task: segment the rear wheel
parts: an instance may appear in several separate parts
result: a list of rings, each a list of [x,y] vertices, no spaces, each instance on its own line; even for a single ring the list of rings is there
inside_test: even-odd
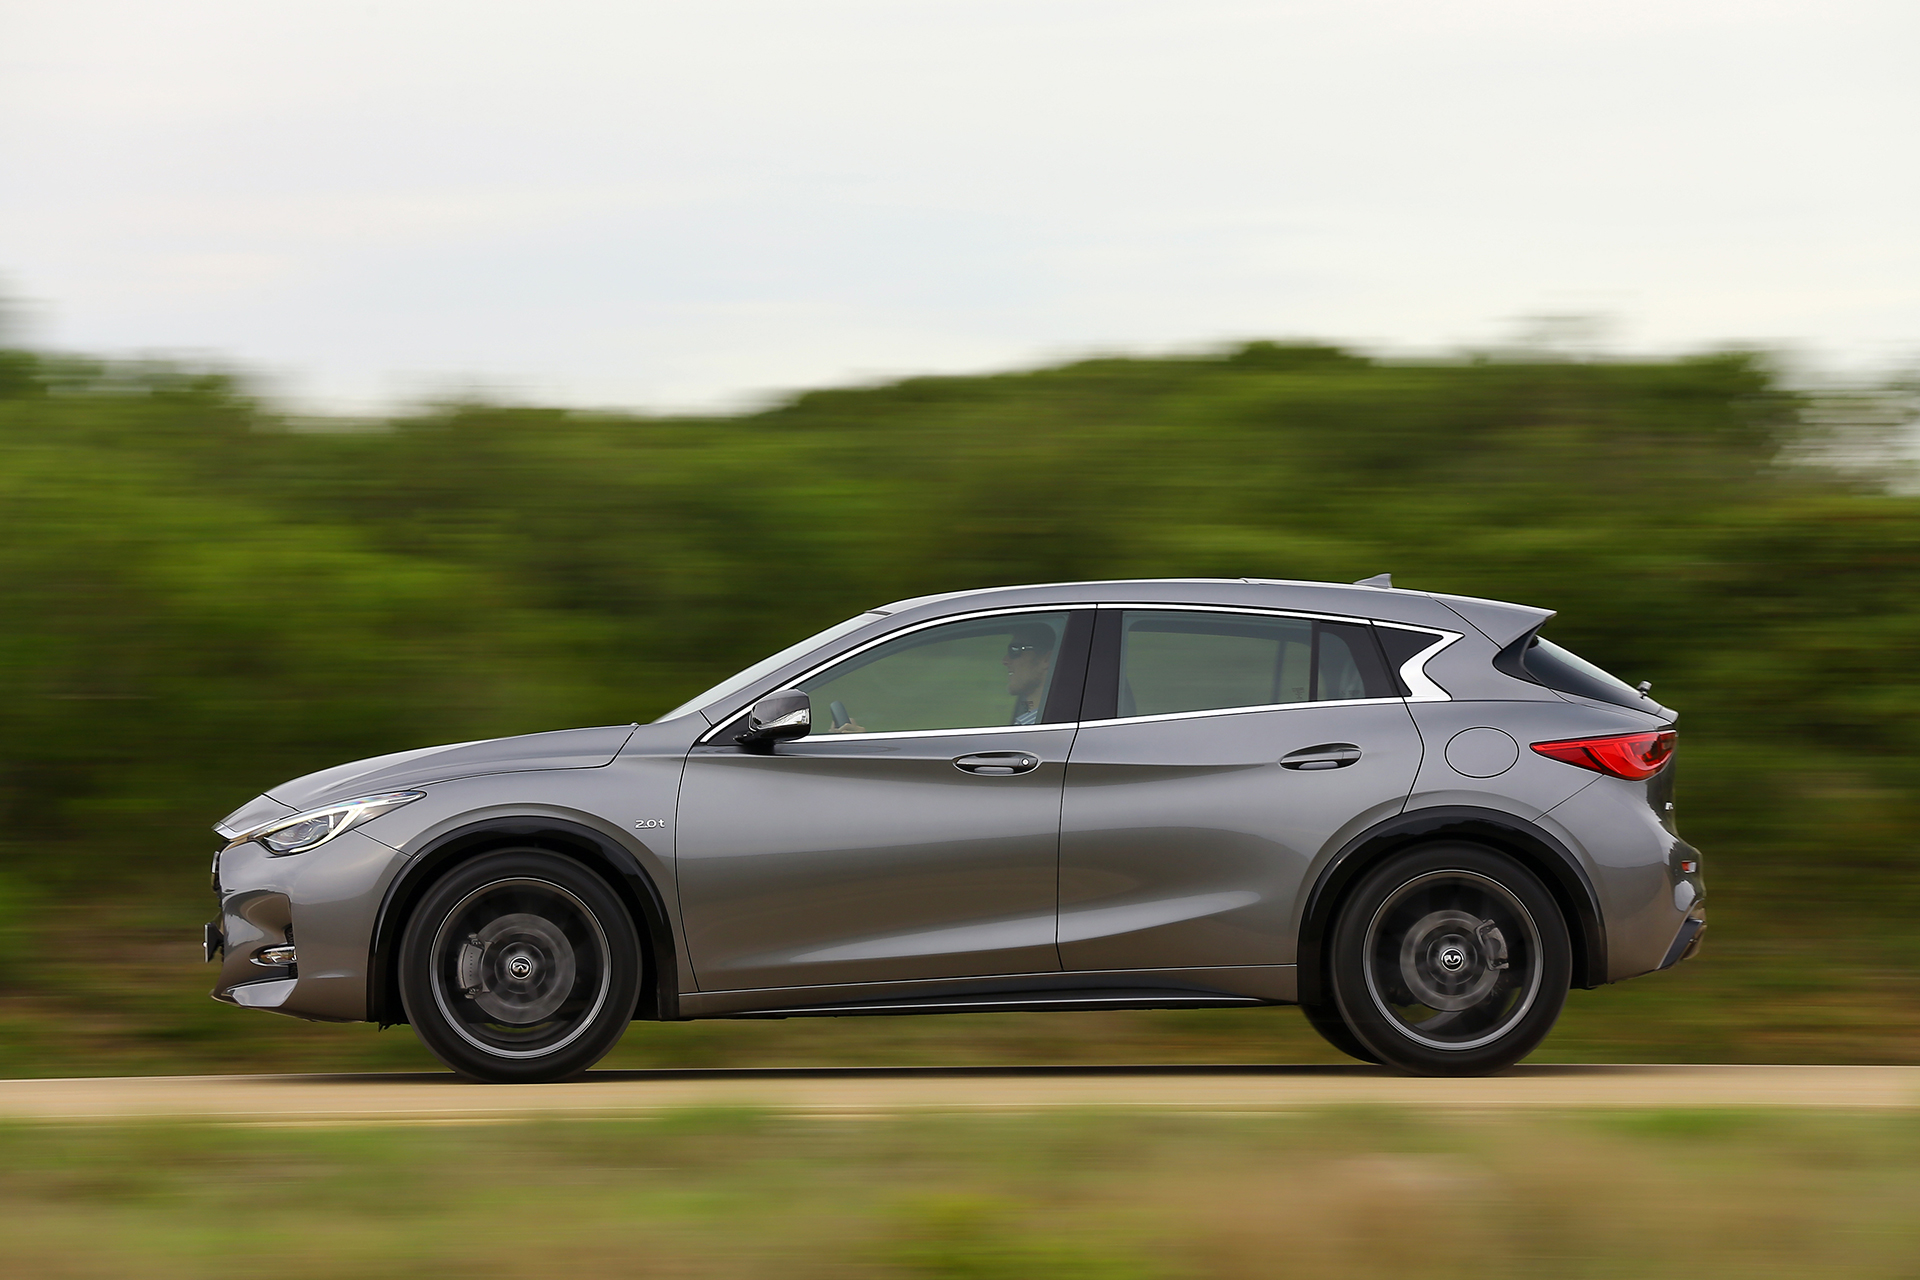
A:
[[[491,1082],[534,1082],[561,1079],[584,1071],[614,1046],[630,1020],[640,985],[640,948],[626,908],[601,879],[570,858],[538,850],[492,852],[460,866],[428,891],[408,924],[399,957],[401,995],[411,1025],[426,1047],[457,1073]]]
[[[1303,1002],[1300,1006],[1311,1026],[1331,1045],[1342,1053],[1370,1064],[1378,1064],[1380,1060],[1369,1052],[1352,1033],[1341,1018],[1336,1006],[1330,1002]]]
[[[1485,847],[1457,844],[1423,848],[1395,858],[1366,876],[1344,905],[1334,927],[1329,956],[1329,985],[1342,1023],[1377,1062],[1417,1075],[1478,1075],[1501,1071],[1534,1050],[1555,1023],[1570,985],[1571,959],[1567,927],[1555,901],[1538,879],[1514,860]]]

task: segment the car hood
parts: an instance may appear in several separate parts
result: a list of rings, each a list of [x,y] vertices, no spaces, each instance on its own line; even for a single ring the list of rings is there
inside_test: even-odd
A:
[[[350,762],[297,778],[270,789],[262,798],[293,811],[353,797],[482,774],[539,770],[591,768],[609,765],[639,726],[629,724],[548,732],[417,749]],[[236,830],[240,821],[262,805],[255,800],[222,820],[221,827]],[[259,820],[278,816],[269,810]]]

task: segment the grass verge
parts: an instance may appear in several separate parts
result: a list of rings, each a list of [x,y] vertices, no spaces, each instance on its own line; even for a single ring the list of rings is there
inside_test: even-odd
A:
[[[391,1127],[275,1128],[172,1124],[84,1128],[26,1124],[0,1129],[0,1272],[12,1277],[194,1277],[240,1268],[289,1279],[457,1274],[473,1277],[621,1276],[695,1278],[920,1277],[1118,1280],[1520,1277],[1911,1277],[1920,1248],[1920,1115],[1862,1117],[1794,1112],[1687,1111],[1424,1118],[1395,1110],[1342,1108],[1258,1119],[1086,1114],[817,1121],[743,1111],[695,1111],[642,1120]]]

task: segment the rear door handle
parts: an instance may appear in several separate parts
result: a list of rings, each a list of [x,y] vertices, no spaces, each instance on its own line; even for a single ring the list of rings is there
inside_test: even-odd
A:
[[[1004,776],[1025,773],[1037,768],[1041,761],[1036,755],[1023,752],[985,752],[960,756],[951,762],[960,770],[979,775]]]
[[[1314,771],[1327,770],[1349,766],[1361,758],[1362,752],[1358,746],[1348,743],[1328,743],[1305,748],[1290,753],[1280,759],[1279,763],[1283,768],[1301,771]]]

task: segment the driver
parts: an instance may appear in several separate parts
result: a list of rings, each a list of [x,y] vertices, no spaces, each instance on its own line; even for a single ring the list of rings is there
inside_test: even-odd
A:
[[[1013,725],[1038,725],[1044,710],[1044,702],[1057,640],[1052,628],[1038,622],[1015,625],[1009,632],[1007,648],[1000,661],[1007,674],[1007,692],[1014,700],[1009,723]],[[835,733],[865,733],[865,728],[850,718],[830,730]]]
[[[1054,629],[1042,624],[1032,623],[1014,627],[1010,633],[1007,650],[1001,661],[1008,674],[1008,692],[1015,700],[1010,723],[1016,725],[1038,724],[1044,709],[1043,704],[1055,648]]]

